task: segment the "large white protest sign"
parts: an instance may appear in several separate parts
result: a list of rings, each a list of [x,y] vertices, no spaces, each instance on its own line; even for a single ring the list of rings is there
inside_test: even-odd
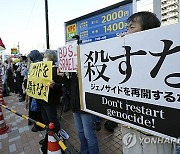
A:
[[[76,72],[77,68],[77,43],[75,43],[76,41],[75,42],[67,44],[67,45],[60,47],[57,49],[58,59],[58,66],[62,73],[63,72]]]
[[[97,115],[141,130],[150,133],[163,137],[170,137],[174,139],[180,137],[180,125],[178,124],[180,120],[180,36],[179,38],[180,30],[180,24],[176,24],[168,26],[127,35],[122,38],[115,38],[103,41],[80,45],[81,80],[82,84],[82,94],[84,109],[86,111]]]

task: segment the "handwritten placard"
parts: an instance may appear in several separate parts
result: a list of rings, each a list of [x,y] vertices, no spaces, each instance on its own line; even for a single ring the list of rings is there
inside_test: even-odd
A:
[[[26,88],[27,95],[34,98],[39,99],[46,100],[44,101],[48,102],[49,86],[48,86],[49,84],[52,80],[52,61],[48,61],[46,62],[42,62],[32,63],[30,66],[28,73],[27,90]]]
[[[77,68],[77,43],[71,43],[73,44],[68,44],[62,47],[60,47],[57,49],[58,53],[58,66],[62,73],[63,72],[76,72]]]

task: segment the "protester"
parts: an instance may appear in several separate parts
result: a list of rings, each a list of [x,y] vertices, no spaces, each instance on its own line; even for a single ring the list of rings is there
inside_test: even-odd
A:
[[[41,54],[38,50],[32,50],[28,55],[27,57],[29,62],[30,63],[34,63],[39,62],[43,60],[43,56]],[[31,108],[32,98],[29,99],[26,99],[27,102],[29,102],[29,117],[35,120],[43,123],[43,122],[40,110],[38,111],[31,111],[30,106]],[[43,130],[43,129],[35,124],[34,125],[31,130],[34,132],[40,131]],[[28,123],[28,125],[31,125],[32,124],[29,120]],[[29,65],[30,67],[30,64]]]
[[[13,93],[14,92],[13,85],[14,78],[13,73],[14,75],[13,71],[14,73],[13,67],[12,60],[13,59],[9,58],[4,62],[7,64],[6,70],[7,68],[7,84],[9,89],[10,90],[8,91]]]
[[[6,82],[7,78],[7,74],[6,76],[7,72],[6,74],[6,68],[4,64],[1,64],[1,71],[2,85],[2,91],[3,97],[9,96],[9,89],[8,91],[7,80]]]
[[[79,87],[78,81],[78,77],[76,73],[72,73],[70,80],[71,85],[70,86],[70,100],[71,108],[73,112],[74,119],[76,127],[76,129],[78,132],[78,134],[80,141],[81,144],[80,149],[81,154],[97,154],[99,153],[98,140],[96,135],[95,116],[91,114],[85,112],[81,110],[80,104]]]
[[[173,144],[174,143],[144,143],[142,142],[141,144],[140,138],[153,138],[157,137],[150,134],[148,134],[140,130],[134,129],[123,125],[122,128],[122,134],[123,136],[127,134],[128,133],[134,134],[133,136],[137,137],[136,138],[136,142],[134,146],[128,147],[127,145],[123,144],[123,154],[165,154],[174,154],[175,148]],[[160,27],[161,24],[159,20],[156,16],[156,15],[150,12],[142,11],[144,12],[139,12],[132,15],[128,18],[128,30],[127,34],[129,34],[146,30],[154,28]]]
[[[44,54],[44,57],[43,61],[51,61],[53,62],[52,75],[53,80],[49,85],[49,89],[48,102],[46,102],[43,100],[37,99],[37,101],[40,105],[41,113],[45,124],[47,125],[51,122],[55,124],[55,132],[58,133],[60,129],[60,125],[58,117],[57,108],[57,106],[60,100],[60,98],[62,94],[61,87],[62,89],[62,77],[57,75],[57,68],[55,65],[55,64],[57,60],[57,55],[55,51],[53,50],[46,50]],[[44,154],[48,153],[47,152],[48,136],[47,132],[46,135],[44,139],[40,141],[41,146],[42,145],[41,149]]]
[[[13,74],[14,78],[13,87],[15,95],[16,94],[18,94],[18,90],[17,79],[18,81],[16,73],[18,67],[19,59],[17,59],[13,61],[13,72],[14,76]]]
[[[26,63],[27,57],[25,56],[20,56],[20,62],[18,63],[18,67],[16,71],[16,79],[19,95],[20,97],[19,102],[25,101],[25,94],[24,96],[22,86],[23,80],[24,78],[23,73],[27,66]]]
[[[63,81],[62,88],[62,96],[61,101],[62,109],[65,113],[66,112],[70,110],[70,97],[69,86],[70,88],[69,76],[70,76],[68,72],[64,73],[63,73],[62,77]]]

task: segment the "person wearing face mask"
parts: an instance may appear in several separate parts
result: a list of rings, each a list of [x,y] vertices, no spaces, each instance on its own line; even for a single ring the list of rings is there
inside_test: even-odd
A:
[[[44,56],[43,61],[48,61],[48,59],[49,58],[45,57]]]
[[[27,55],[28,61],[28,65],[26,66],[28,66],[26,70],[24,71],[25,79],[26,79],[28,75],[28,71],[31,63],[34,63],[39,62],[43,60],[43,57],[41,53],[37,50],[33,50]],[[30,108],[32,102],[32,98],[28,96],[26,96],[26,108],[29,108],[29,117],[35,120],[43,123],[42,116],[41,117],[41,112],[39,111],[31,111]],[[35,124],[34,125],[31,130],[34,132],[35,132],[43,130],[44,129],[40,127]],[[28,125],[32,125],[32,122],[28,121]],[[27,84],[26,82],[25,85]]]
[[[136,142],[133,146],[129,147],[127,145],[123,144],[123,154],[174,154],[175,152],[175,147],[173,143],[144,143],[140,141],[140,139],[145,138],[155,138],[157,137],[139,130],[135,129],[122,125],[121,129],[122,131],[122,136],[123,136],[129,133],[132,134],[133,134],[133,139],[134,137],[136,138]],[[154,28],[160,27],[161,24],[159,20],[154,13],[144,11],[142,12],[138,12],[130,16],[127,21],[128,23],[128,30],[126,34],[126,35],[129,34],[146,30]]]
[[[57,74],[57,68],[55,65],[55,64],[57,61],[57,53],[53,50],[46,50],[44,54],[43,62],[44,61],[52,61],[53,63],[52,73],[52,77],[53,81],[49,84],[49,89],[48,102],[46,102],[43,100],[37,99],[37,101],[40,105],[41,113],[43,119],[46,125],[49,125],[50,122],[53,122],[55,125],[55,132],[58,133],[60,129],[60,125],[58,116],[57,111],[57,106],[60,100],[60,98],[62,94],[61,87],[62,89],[62,77],[58,75]],[[46,132],[46,137],[38,143],[42,145],[41,149],[44,154],[48,153],[47,152],[48,135]]]

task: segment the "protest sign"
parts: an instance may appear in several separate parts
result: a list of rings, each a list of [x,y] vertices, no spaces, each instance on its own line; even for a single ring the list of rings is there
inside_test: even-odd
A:
[[[69,43],[66,45],[62,47],[60,47],[57,49],[58,59],[58,66],[62,73],[63,72],[76,72],[77,68],[77,45],[76,41],[72,43]]]
[[[46,61],[48,62],[43,62],[31,63],[28,73],[27,87],[26,89],[27,95],[34,98],[39,99],[46,100],[44,101],[48,102],[49,86],[49,84],[52,80],[52,61]]]
[[[116,122],[121,123],[152,134],[162,137],[170,137],[176,140],[180,135],[180,125],[176,125],[180,120],[180,74],[179,70],[180,62],[180,37],[176,34],[180,34],[180,24],[176,24],[127,35],[124,37],[115,38],[98,42],[80,45],[80,67],[81,90],[84,110],[91,113]]]

